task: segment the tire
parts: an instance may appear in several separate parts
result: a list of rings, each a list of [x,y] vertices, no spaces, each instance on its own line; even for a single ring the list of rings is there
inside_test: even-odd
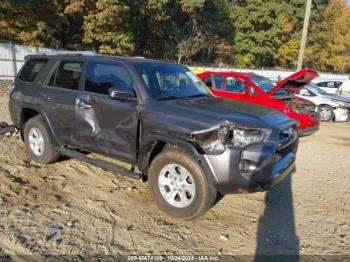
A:
[[[48,164],[56,162],[59,158],[60,155],[54,150],[54,141],[48,128],[42,116],[36,116],[28,120],[25,125],[24,130],[24,139],[26,150],[28,154],[30,159],[40,164]]]
[[[157,156],[153,160],[149,169],[149,187],[152,195],[157,205],[162,212],[177,219],[188,220],[194,219],[202,215],[212,207],[217,197],[217,192],[213,185],[209,183],[203,170],[199,164],[190,156],[182,150],[177,148],[167,148]],[[165,200],[167,195],[170,200]],[[170,182],[174,184],[172,186]]]
[[[321,121],[325,122],[329,122],[334,120],[335,117],[334,112],[332,107],[327,105],[323,105],[321,106],[320,107],[320,113]]]

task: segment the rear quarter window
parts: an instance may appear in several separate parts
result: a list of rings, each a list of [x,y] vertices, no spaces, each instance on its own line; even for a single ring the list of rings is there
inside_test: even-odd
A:
[[[27,62],[26,62],[21,71],[19,77],[20,80],[28,82],[33,82],[41,71],[47,62],[49,60],[45,59],[32,59]]]

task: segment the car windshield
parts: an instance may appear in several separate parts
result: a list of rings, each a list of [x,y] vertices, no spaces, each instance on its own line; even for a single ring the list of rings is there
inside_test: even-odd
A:
[[[145,85],[148,87],[152,94],[152,97],[158,99],[169,99],[184,98],[206,96],[212,96],[209,90],[205,84],[194,74],[186,68],[181,66],[172,64],[150,63],[137,63],[135,66]]]
[[[276,84],[269,79],[261,76],[257,76],[253,75],[255,76],[248,76],[248,80],[249,79],[259,87],[263,92],[268,93],[275,85]]]
[[[322,95],[329,95],[329,93],[328,93],[322,89],[315,85],[311,84],[307,84],[306,87],[308,89],[312,92]]]

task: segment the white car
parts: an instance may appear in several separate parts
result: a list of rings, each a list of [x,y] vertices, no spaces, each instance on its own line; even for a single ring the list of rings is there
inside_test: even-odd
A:
[[[350,114],[350,99],[337,95],[328,93],[317,86],[313,84],[307,84],[304,88],[298,91],[295,95],[302,98],[310,101],[317,105],[319,110],[321,121],[335,121],[340,122],[349,120]]]

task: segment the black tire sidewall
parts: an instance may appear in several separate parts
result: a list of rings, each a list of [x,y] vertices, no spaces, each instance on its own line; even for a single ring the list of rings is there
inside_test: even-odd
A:
[[[37,116],[27,121],[26,125],[25,123],[24,134],[24,139],[26,150],[29,155],[30,159],[40,164],[48,164],[54,162],[58,157],[57,153],[54,150],[54,145],[50,134],[47,127],[43,120],[42,116]],[[30,129],[34,127],[38,129],[39,129],[43,136],[44,142],[44,151],[42,155],[40,156],[35,155],[32,151],[29,144],[28,138]]]
[[[169,149],[164,151],[154,159],[149,170],[149,186],[154,199],[160,210],[169,215],[176,218],[186,220],[193,219],[203,214],[212,206],[216,197],[216,192],[212,185],[208,181],[202,169],[197,162],[193,160],[190,156],[181,150],[173,149]],[[159,189],[158,183],[158,179],[160,172],[164,166],[169,164],[179,164],[188,170],[192,175],[195,185],[195,195],[194,199],[190,205],[184,208],[178,208],[171,205],[164,199]]]

